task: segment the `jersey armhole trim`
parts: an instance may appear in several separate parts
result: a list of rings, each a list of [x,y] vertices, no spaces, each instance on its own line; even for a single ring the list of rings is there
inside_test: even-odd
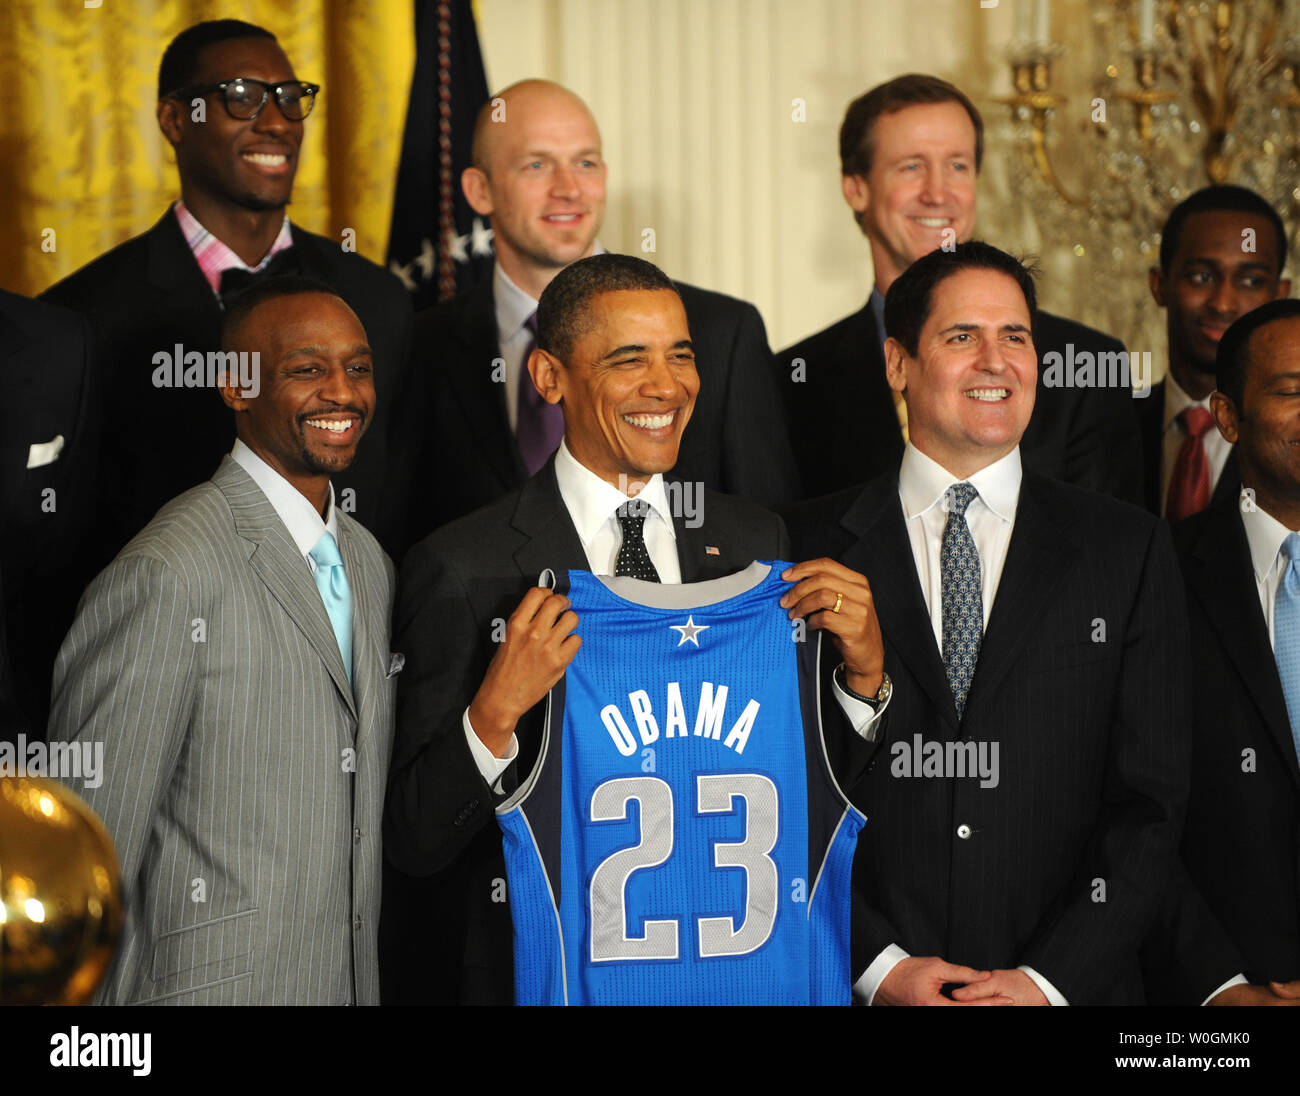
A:
[[[511,795],[496,807],[496,813],[501,816],[524,804],[540,778],[549,751],[554,688],[548,692],[544,702],[546,706],[541,741],[538,755],[528,776]]]

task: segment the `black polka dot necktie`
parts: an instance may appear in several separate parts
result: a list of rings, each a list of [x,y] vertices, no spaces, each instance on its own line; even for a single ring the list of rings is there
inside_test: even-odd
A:
[[[660,582],[660,577],[649,555],[644,538],[644,526],[648,507],[623,506],[616,512],[622,531],[622,540],[615,566],[615,577],[630,577],[645,581]]]
[[[941,545],[940,561],[941,587],[942,654],[958,717],[962,716],[981,645],[983,625],[981,561],[966,520],[966,510],[979,493],[970,483],[956,483],[949,490],[949,508]]]

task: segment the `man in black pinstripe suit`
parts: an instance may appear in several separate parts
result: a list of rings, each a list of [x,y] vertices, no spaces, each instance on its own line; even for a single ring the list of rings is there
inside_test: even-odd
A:
[[[892,284],[885,305],[888,381],[907,401],[910,440],[900,466],[864,486],[814,505],[790,521],[796,555],[827,554],[868,577],[885,641],[885,669],[894,683],[888,738],[852,797],[868,816],[855,859],[855,889],[869,909],[854,923],[854,969],[861,998],[874,1003],[1138,1003],[1142,996],[1136,954],[1174,865],[1188,778],[1186,611],[1169,532],[1156,518],[1130,505],[1021,470],[1019,443],[1033,406],[1036,379],[1034,287],[1022,264],[991,246],[974,241],[920,258]]]
[[[238,441],[212,478],[170,502],[89,587],[56,665],[50,739],[104,743],[103,783],[78,787],[112,834],[120,859],[129,924],[99,998],[109,1003],[220,1004],[348,1004],[378,1002],[377,936],[380,889],[380,825],[393,725],[397,661],[387,646],[395,570],[372,536],[335,505],[330,477],[349,465],[375,407],[370,347],[357,315],[323,283],[300,277],[274,278],[246,291],[227,312],[222,342],[227,351],[260,354],[259,386],[222,378],[220,395],[235,414]]]

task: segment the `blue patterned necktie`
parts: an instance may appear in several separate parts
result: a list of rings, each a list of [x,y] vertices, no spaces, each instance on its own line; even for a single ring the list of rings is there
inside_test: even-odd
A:
[[[1282,553],[1287,560],[1282,581],[1278,587],[1275,598],[1274,627],[1274,643],[1275,657],[1282,686],[1292,734],[1298,757],[1300,757],[1300,534],[1290,533],[1282,544]]]
[[[958,717],[962,716],[981,645],[983,622],[981,562],[965,517],[967,509],[978,493],[971,484],[956,483],[948,490],[949,510],[943,534],[940,557],[941,583],[942,654]]]
[[[337,543],[332,534],[326,531],[309,554],[315,563],[314,578],[329,617],[350,682],[353,676],[352,663],[352,596]]]

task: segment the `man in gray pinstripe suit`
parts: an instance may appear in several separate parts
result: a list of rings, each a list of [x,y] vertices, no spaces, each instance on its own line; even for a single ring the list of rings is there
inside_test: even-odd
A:
[[[287,276],[255,285],[231,306],[222,334],[225,351],[260,353],[260,392],[223,377],[220,394],[235,414],[238,440],[211,480],[175,498],[133,539],[88,589],[56,664],[50,738],[105,743],[104,782],[78,789],[101,816],[117,844],[128,911],[127,931],[98,999],[110,1003],[350,1004],[378,1002],[376,945],[380,895],[380,821],[392,736],[396,659],[388,650],[394,567],[369,533],[336,506],[330,476],[351,464],[375,401],[367,336],[352,310],[322,282]]]

